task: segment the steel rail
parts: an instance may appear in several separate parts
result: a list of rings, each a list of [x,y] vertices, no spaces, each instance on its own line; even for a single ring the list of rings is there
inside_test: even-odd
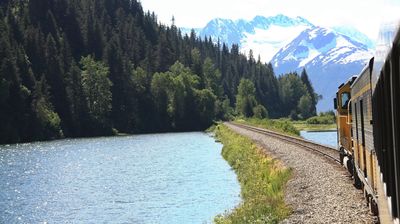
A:
[[[315,152],[321,154],[321,155],[338,163],[340,163],[339,156],[339,152],[337,149],[317,143],[303,139],[298,137],[290,136],[273,131],[268,130],[248,125],[230,122],[230,124],[236,126],[252,131],[256,132],[276,138],[290,143],[294,145],[300,146],[307,149]]]

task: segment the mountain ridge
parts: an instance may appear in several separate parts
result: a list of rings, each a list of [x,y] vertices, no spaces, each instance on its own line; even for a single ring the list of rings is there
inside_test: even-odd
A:
[[[233,44],[238,44],[241,51],[248,54],[251,49],[255,56],[260,55],[263,62],[270,62],[273,66],[276,75],[292,72],[299,72],[305,67],[317,92],[324,97],[317,106],[318,111],[323,111],[333,109],[330,100],[332,93],[336,91],[336,87],[344,80],[353,75],[358,74],[366,62],[372,55],[372,49],[374,49],[374,42],[365,35],[353,27],[347,26],[337,26],[330,28],[320,27],[313,24],[303,17],[289,17],[282,14],[270,17],[256,16],[251,20],[246,20],[242,19],[234,20],[218,18],[212,20],[202,29],[196,30],[200,37],[209,37],[216,42],[218,41],[223,42],[229,46]]]
[[[351,76],[358,74],[372,56],[372,52],[367,46],[333,30],[319,27],[312,29],[303,31],[300,35],[278,52],[271,61],[276,74],[282,74],[291,71],[301,72],[304,67],[306,69],[317,93],[323,96],[322,100],[317,104],[317,110],[321,111],[333,109],[331,101],[334,97],[337,87]]]

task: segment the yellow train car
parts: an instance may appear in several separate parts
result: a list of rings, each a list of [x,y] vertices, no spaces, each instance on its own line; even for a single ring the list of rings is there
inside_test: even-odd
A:
[[[378,213],[377,202],[377,191],[376,156],[374,144],[372,110],[372,72],[374,59],[371,59],[369,65],[365,67],[361,73],[351,86],[351,91],[352,99],[351,97],[352,119],[353,121],[351,126],[352,136],[352,143],[354,158],[354,174],[355,186],[363,189],[366,197],[368,201],[371,205],[371,209],[374,213]]]
[[[399,224],[400,204],[400,29],[396,28],[394,33],[392,29],[389,37],[385,35],[385,40],[390,40],[390,44],[378,51],[375,60],[373,57],[368,64],[362,71],[357,78],[353,78],[339,87],[335,101],[335,108],[337,113],[338,143],[341,161],[353,176],[355,186],[363,190],[366,199],[373,213],[377,214],[381,223],[392,223]]]
[[[338,138],[338,144],[340,155],[340,160],[342,164],[344,164],[351,172],[353,169],[353,164],[351,163],[353,155],[351,124],[352,120],[350,107],[351,107],[350,101],[351,99],[351,86],[355,79],[355,77],[353,77],[346,82],[340,85],[337,93],[337,97],[335,99],[335,108],[337,111],[337,116]]]

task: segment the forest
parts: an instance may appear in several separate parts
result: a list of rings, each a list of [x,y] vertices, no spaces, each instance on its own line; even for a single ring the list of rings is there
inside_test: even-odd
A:
[[[311,117],[316,114],[315,106],[318,100],[305,70],[301,74],[291,73],[277,77],[270,64],[261,62],[251,51],[246,55],[240,52],[238,44],[229,48],[223,43],[213,43],[210,38],[200,38],[193,32],[183,35],[172,19],[172,26],[159,23],[155,13],[144,10],[138,0],[1,0],[0,7],[0,144],[44,140],[66,137],[80,137],[110,135],[118,133],[140,133],[203,130],[217,120],[228,120],[235,116],[276,118],[289,116],[294,119]]]

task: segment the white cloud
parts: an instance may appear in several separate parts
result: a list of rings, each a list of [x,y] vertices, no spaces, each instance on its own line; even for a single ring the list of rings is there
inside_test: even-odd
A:
[[[161,23],[170,24],[172,16],[175,16],[177,26],[195,28],[205,26],[207,22],[216,17],[222,18],[237,19],[241,18],[250,19],[257,15],[268,16],[272,16],[281,13],[290,16],[301,16],[309,20],[314,24],[323,26],[352,25],[372,38],[376,37],[382,19],[388,18],[391,13],[397,15],[400,10],[400,0],[337,0],[333,1],[319,0],[230,0],[188,0],[184,1],[180,0],[141,0],[144,9],[156,12]]]

